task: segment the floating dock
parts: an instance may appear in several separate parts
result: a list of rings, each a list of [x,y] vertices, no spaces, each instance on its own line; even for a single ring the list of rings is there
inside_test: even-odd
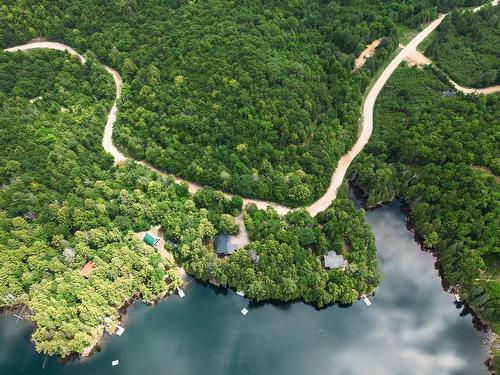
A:
[[[244,308],[241,310],[241,315],[242,313],[245,317],[247,315],[248,311],[246,308]]]
[[[181,288],[179,287],[177,287],[177,291],[180,298],[182,298],[186,295],[185,294]]]
[[[119,325],[116,325],[116,335],[120,336],[124,333],[125,329]]]
[[[119,365],[119,360],[113,360],[112,362],[112,366],[116,366]]]

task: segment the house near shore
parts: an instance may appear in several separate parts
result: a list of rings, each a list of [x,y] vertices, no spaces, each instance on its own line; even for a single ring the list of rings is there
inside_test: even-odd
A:
[[[215,238],[215,250],[217,255],[221,257],[227,256],[232,254],[240,248],[238,243],[233,240],[233,236],[222,234],[218,234]]]
[[[327,254],[323,256],[324,264],[325,268],[328,269],[335,269],[340,268],[344,271],[347,265],[347,262],[343,256],[344,255],[337,255],[335,251],[331,250]]]
[[[88,261],[80,271],[80,273],[83,277],[88,278],[91,272],[93,271],[94,265],[92,261]]]
[[[143,240],[144,242],[149,245],[153,247],[155,247],[158,243],[160,240],[161,239],[157,236],[149,232],[148,232],[144,234]]]

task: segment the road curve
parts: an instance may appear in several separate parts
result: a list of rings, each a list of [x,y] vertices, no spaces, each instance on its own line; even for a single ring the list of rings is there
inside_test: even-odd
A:
[[[419,33],[401,50],[385,69],[370,89],[364,101],[362,110],[361,131],[357,140],[349,152],[340,159],[331,179],[329,187],[323,196],[306,208],[309,213],[314,216],[328,208],[336,197],[337,191],[342,183],[348,168],[355,157],[363,150],[371,135],[373,128],[373,113],[376,100],[385,84],[396,69],[405,58],[416,51],[417,46],[440,24],[446,15],[442,14]],[[109,113],[104,131],[102,143],[103,148],[113,156],[115,165],[129,159],[114,146],[112,140],[113,127],[116,120],[118,110],[116,101],[121,97],[122,79],[118,72],[109,67],[105,66],[106,70],[113,76],[116,88],[115,100]],[[66,51],[79,58],[83,65],[86,61],[85,58],[69,46],[55,42],[33,42],[5,49],[6,52],[23,51],[42,48]],[[281,216],[292,210],[286,206],[267,201],[243,198],[244,205],[254,203],[259,209],[264,209],[269,206],[273,207]],[[201,189],[200,185],[176,177],[176,183],[187,182],[191,194]],[[169,175],[144,161],[135,161],[162,175]],[[229,198],[234,195],[227,193],[222,193]],[[494,6],[499,1],[494,1]]]
[[[462,86],[455,82],[448,76],[447,78],[451,85],[458,91],[460,91],[466,94],[475,94],[488,95],[500,92],[500,85],[498,85],[482,88],[473,88]],[[405,60],[409,66],[417,66],[430,65],[434,63],[421,52],[417,50],[413,53],[405,58]]]
[[[432,22],[411,40],[395,57],[384,70],[371,88],[366,97],[363,104],[361,126],[361,131],[356,142],[349,152],[342,157],[339,161],[336,169],[332,176],[329,188],[321,198],[308,207],[308,211],[314,216],[318,213],[326,209],[336,197],[337,190],[342,183],[346,172],[350,164],[353,160],[363,149],[367,143],[371,135],[373,128],[373,113],[376,100],[382,89],[390,77],[407,55],[413,53],[418,45],[441,23],[446,15],[440,15],[437,19]]]

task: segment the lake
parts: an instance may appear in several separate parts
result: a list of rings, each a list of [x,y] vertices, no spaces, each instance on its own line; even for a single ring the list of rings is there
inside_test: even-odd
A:
[[[186,298],[173,296],[152,307],[137,303],[129,308],[123,336],[106,337],[102,351],[83,361],[75,360],[63,365],[57,358],[48,358],[43,369],[44,356],[36,353],[33,345],[28,342],[30,328],[25,322],[19,321],[11,314],[0,314],[0,374],[174,374],[178,375],[197,374],[343,374],[468,374],[475,375],[488,373],[483,363],[489,354],[484,335],[474,329],[471,315],[461,316],[462,309],[455,306],[453,296],[443,291],[438,273],[435,269],[433,256],[421,250],[405,227],[405,217],[395,203],[365,214],[375,233],[384,278],[369,308],[360,302],[346,308],[332,306],[319,311],[300,302],[280,305],[266,304],[255,306],[232,291],[222,292],[192,280],[185,288]],[[250,312],[244,317],[239,311],[246,306]],[[120,360],[119,366],[110,367],[113,359]]]

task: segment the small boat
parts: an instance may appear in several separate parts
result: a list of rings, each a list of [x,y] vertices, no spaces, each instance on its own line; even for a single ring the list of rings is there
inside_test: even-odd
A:
[[[245,317],[247,315],[248,311],[246,308],[244,308],[241,310],[241,315],[242,313]]]
[[[454,294],[455,300],[457,303],[461,302],[459,294],[456,293]]]
[[[244,297],[244,292],[242,291],[237,291],[236,294],[240,296]]]
[[[180,298],[182,298],[186,295],[185,294],[181,288],[177,287],[178,294]]]
[[[367,305],[365,306],[370,306],[371,304],[371,302],[366,295],[362,295],[361,298],[362,296],[363,302]]]
[[[119,360],[113,360],[112,362],[112,366],[116,366],[119,365]]]

